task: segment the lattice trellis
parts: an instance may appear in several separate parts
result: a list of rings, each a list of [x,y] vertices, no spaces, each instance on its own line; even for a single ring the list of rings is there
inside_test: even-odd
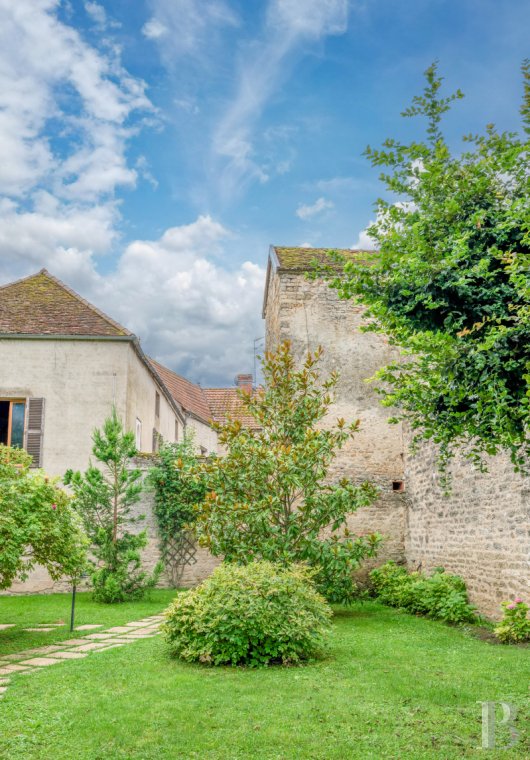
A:
[[[197,560],[196,556],[197,548],[190,533],[184,531],[172,538],[168,540],[164,552],[164,560],[166,571],[170,577],[173,584],[178,586],[182,577],[185,566],[195,564]]]

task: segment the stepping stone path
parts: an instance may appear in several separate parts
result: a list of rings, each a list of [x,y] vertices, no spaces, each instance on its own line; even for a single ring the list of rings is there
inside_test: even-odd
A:
[[[137,621],[130,622],[123,626],[116,626],[100,632],[60,642],[56,645],[46,646],[11,654],[0,656],[0,699],[4,696],[9,684],[12,675],[24,674],[35,672],[40,668],[57,664],[72,659],[82,659],[90,654],[99,652],[132,643],[140,639],[149,638],[160,634],[159,626],[164,619],[164,615],[153,615]],[[99,625],[84,625],[76,628],[76,630],[91,630],[103,627]],[[43,631],[55,629],[44,624],[38,628],[24,629],[30,631],[38,630]],[[0,630],[14,626],[14,624],[0,625]],[[63,624],[48,624],[55,627]]]

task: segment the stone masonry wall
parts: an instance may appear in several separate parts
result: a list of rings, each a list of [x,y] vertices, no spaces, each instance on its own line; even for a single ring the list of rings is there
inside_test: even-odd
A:
[[[416,456],[406,454],[405,470],[409,503],[406,531],[406,558],[411,569],[419,568],[429,571],[438,566],[444,566],[448,571],[462,576],[467,585],[471,601],[477,605],[482,613],[498,618],[500,601],[518,596],[526,600],[530,599],[530,478],[516,474],[507,456],[503,455],[488,459],[488,473],[481,473],[462,457],[457,457],[451,468],[452,486],[449,493],[445,493],[440,485],[434,446],[423,446]]]
[[[290,339],[295,357],[301,362],[308,350],[314,351],[320,344],[324,350],[320,366],[324,377],[334,370],[339,371],[339,381],[335,390],[335,399],[325,424],[343,416],[348,422],[361,419],[361,429],[339,454],[330,475],[335,481],[344,476],[354,481],[370,480],[380,487],[380,496],[373,506],[359,510],[350,516],[347,524],[357,535],[377,531],[385,537],[378,556],[371,564],[380,564],[388,559],[404,561],[404,530],[406,493],[393,492],[393,481],[403,480],[403,444],[401,427],[388,424],[389,411],[381,407],[372,386],[365,381],[379,368],[394,358],[394,351],[383,336],[359,331],[364,316],[362,309],[340,299],[324,282],[307,281],[304,273],[280,272],[271,275],[266,308],[266,343],[269,351],[286,339]]]
[[[147,528],[148,536],[148,544],[142,553],[143,566],[148,571],[152,571],[161,557],[156,521],[153,508],[154,493],[146,488],[142,493],[139,502],[132,507],[131,516],[145,515],[145,520],[137,524],[133,530],[140,531]],[[24,582],[17,581],[8,590],[0,592],[0,595],[7,595],[40,593],[62,593],[72,590],[68,580],[61,580],[54,582],[43,567],[37,566]],[[206,550],[200,547],[196,547],[195,561],[183,566],[178,586],[187,587],[194,586],[206,578],[220,562]],[[141,457],[133,464],[142,470],[144,479],[152,463],[152,458]],[[162,573],[158,586],[162,588],[171,587],[173,584],[168,574]],[[86,581],[79,585],[80,590],[89,589]]]

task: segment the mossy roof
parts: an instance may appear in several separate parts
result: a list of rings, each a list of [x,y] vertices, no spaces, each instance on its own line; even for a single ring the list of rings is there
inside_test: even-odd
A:
[[[0,334],[86,336],[133,336],[130,332],[49,273],[45,268],[37,273],[12,283],[0,287]]]
[[[280,246],[273,246],[275,253],[277,257],[280,269],[290,271],[309,271],[312,267],[313,262],[316,261],[320,264],[334,264],[329,254],[334,251],[338,253],[345,258],[350,259],[354,259],[367,260],[374,255],[373,251],[332,248],[284,247]]]

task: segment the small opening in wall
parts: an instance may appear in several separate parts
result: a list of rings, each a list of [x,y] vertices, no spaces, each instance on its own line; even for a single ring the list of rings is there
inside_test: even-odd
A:
[[[392,483],[392,488],[393,492],[403,492],[405,489],[405,484],[403,480],[394,480]]]

